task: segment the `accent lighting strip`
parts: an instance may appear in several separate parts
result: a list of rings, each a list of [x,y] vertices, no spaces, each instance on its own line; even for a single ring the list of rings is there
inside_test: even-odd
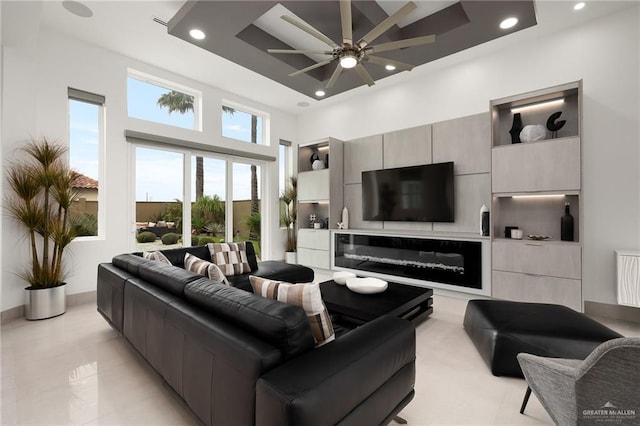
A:
[[[559,198],[567,196],[564,194],[543,194],[541,195],[537,194],[535,195],[513,195],[512,198],[515,199],[522,199],[541,198]]]
[[[559,99],[532,104],[519,107],[510,108],[512,113],[516,113],[524,110],[554,105],[559,104],[561,104],[565,102],[565,98],[560,98],[562,99]]]

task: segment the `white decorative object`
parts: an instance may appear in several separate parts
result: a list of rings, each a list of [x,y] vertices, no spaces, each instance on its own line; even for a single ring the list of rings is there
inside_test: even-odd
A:
[[[318,222],[315,222],[313,225],[314,229],[321,229],[322,227],[322,223]]]
[[[485,212],[488,216],[489,210],[488,207],[484,204],[483,204],[480,210],[480,235],[484,236],[488,236],[489,235],[488,226],[489,228],[488,217],[487,215],[486,223],[487,222],[485,226],[485,222],[484,216]]]
[[[341,285],[345,285],[347,279],[354,278],[357,276],[353,273],[345,271],[338,271],[333,273],[333,281],[337,284]]]
[[[545,126],[541,124],[535,125],[528,125],[523,128],[520,134],[520,138],[522,142],[532,142],[546,139],[546,130]]]
[[[315,170],[320,170],[325,168],[325,165],[323,161],[319,160],[315,160],[312,164],[312,169]]]
[[[640,307],[640,252],[616,250],[617,296],[617,300],[620,305],[624,305]]]
[[[520,240],[523,239],[523,230],[521,229],[511,229],[511,238]]]
[[[349,213],[347,207],[345,206],[342,211],[342,219],[341,224],[342,222],[342,227],[338,229],[349,229]]]
[[[388,282],[377,278],[367,277],[365,278],[348,278],[346,281],[346,286],[352,291],[363,294],[371,294],[384,292],[388,286]]]
[[[337,222],[338,229],[345,229],[344,226],[343,222]]]

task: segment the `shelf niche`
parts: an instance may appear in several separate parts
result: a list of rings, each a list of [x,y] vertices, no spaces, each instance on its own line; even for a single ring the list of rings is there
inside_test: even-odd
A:
[[[580,226],[579,217],[580,219],[579,200],[578,195],[564,195],[566,196],[530,197],[514,198],[509,196],[493,198],[493,212],[496,212],[494,216],[492,234],[496,238],[505,238],[505,226],[516,226],[523,231],[523,239],[527,240],[527,235],[542,235],[551,237],[551,241],[561,241],[561,218],[564,214],[565,201],[570,203],[570,212],[574,219],[574,242],[580,242],[579,232]]]
[[[513,124],[514,113],[511,108],[532,106],[517,112],[521,114],[523,126],[540,124],[544,126],[546,131],[546,136],[544,140],[572,137],[580,137],[580,113],[581,109],[579,93],[579,86],[575,82],[563,86],[559,86],[552,92],[539,91],[523,94],[491,102],[492,124],[492,146],[499,146],[512,145],[512,138],[509,132]],[[563,112],[556,121],[566,120],[565,125],[558,131],[556,137],[552,138],[552,133],[547,129],[546,124],[549,117],[559,111]],[[565,103],[544,105],[545,102],[553,101],[563,99]]]

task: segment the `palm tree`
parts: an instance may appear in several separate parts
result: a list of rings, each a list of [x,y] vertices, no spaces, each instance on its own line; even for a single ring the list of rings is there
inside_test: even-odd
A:
[[[171,90],[173,91],[164,94],[158,99],[157,104],[161,108],[165,107],[170,114],[177,111],[183,114],[189,111],[194,111],[194,96]],[[196,156],[196,201],[202,197],[204,193],[204,172],[203,157],[200,156]],[[236,111],[234,109],[223,105],[222,110],[226,113],[233,115]]]
[[[251,172],[251,216],[255,216],[259,215],[258,198],[257,168],[255,164],[251,164],[250,168]],[[252,114],[251,117],[251,143],[257,143],[257,116]],[[250,227],[249,238],[252,240],[257,240],[259,231],[257,232],[255,231],[255,227]]]

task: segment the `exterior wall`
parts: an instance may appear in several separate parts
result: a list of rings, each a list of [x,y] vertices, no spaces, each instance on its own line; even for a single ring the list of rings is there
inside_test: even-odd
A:
[[[583,206],[584,210],[583,289],[584,300],[616,304],[614,249],[639,250],[640,245],[640,167],[639,49],[640,7],[636,4],[620,12],[526,42],[503,44],[501,50],[482,55],[483,45],[412,70],[413,80],[400,84],[391,84],[377,90],[357,89],[354,93],[323,101],[321,106],[310,110],[299,118],[300,142],[316,140],[326,136],[349,140],[489,111],[489,100],[583,79]],[[517,40],[518,34],[509,35]]]

